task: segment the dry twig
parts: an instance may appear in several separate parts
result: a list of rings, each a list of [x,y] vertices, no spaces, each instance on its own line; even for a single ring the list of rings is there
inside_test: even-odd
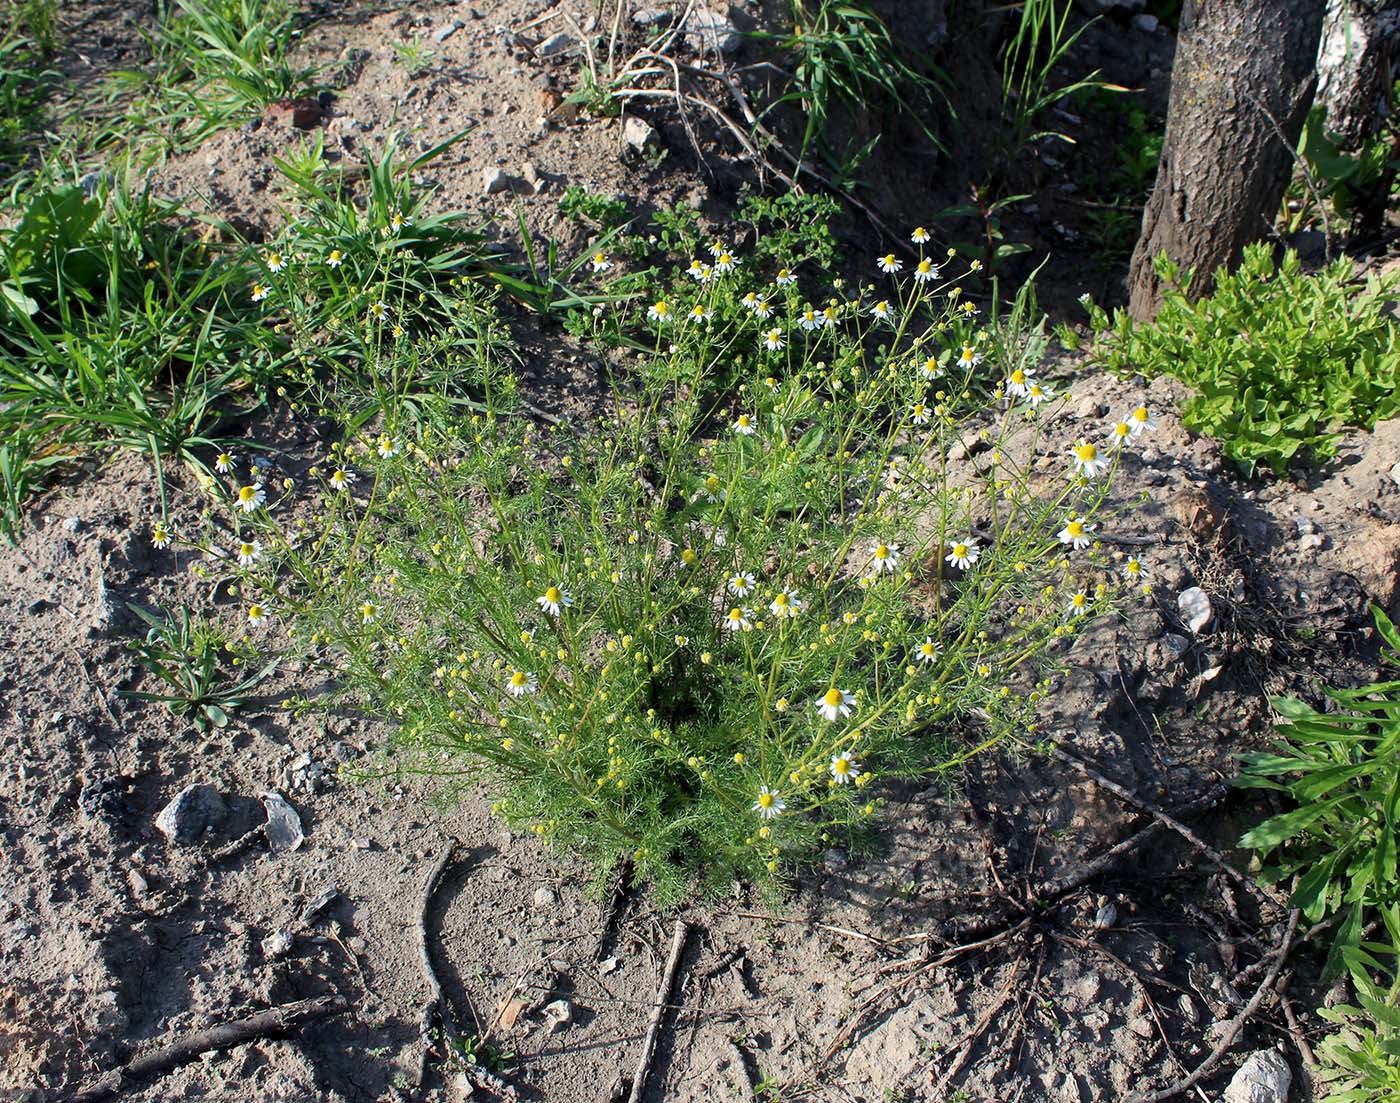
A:
[[[218,1024],[190,1034],[105,1074],[100,1084],[72,1096],[56,1099],[52,1103],[98,1103],[115,1098],[134,1086],[133,1082],[161,1074],[193,1061],[205,1053],[229,1049],[261,1038],[287,1033],[319,1019],[343,1013],[350,1006],[340,995],[329,995],[271,1008],[234,1021]]]
[[[658,989],[650,1020],[643,1042],[642,1052],[632,1083],[627,1103],[640,1103],[647,1079],[649,1075],[657,1038],[665,1011],[670,1001],[678,968],[690,929],[684,920],[678,919],[674,927],[670,950]]]

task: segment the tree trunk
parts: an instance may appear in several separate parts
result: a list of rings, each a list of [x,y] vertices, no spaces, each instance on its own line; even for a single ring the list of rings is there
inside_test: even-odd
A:
[[[1387,111],[1400,50],[1400,0],[1327,0],[1322,40],[1317,62],[1318,76],[1317,103],[1326,109],[1325,129],[1345,148],[1353,150],[1378,132]]]
[[[1315,68],[1325,0],[1185,0],[1172,79],[1166,134],[1156,184],[1147,204],[1129,275],[1130,311],[1138,320],[1150,320],[1160,307],[1162,290],[1152,259],[1163,252],[1184,269],[1196,269],[1193,294],[1208,293],[1215,268],[1236,263],[1245,245],[1266,233],[1287,182],[1298,137],[1312,99],[1316,80]]]
[[[1392,90],[1400,60],[1400,0],[1327,0],[1321,47],[1319,51],[1317,105],[1325,110],[1325,130],[1345,150],[1357,154],[1386,128]],[[1391,144],[1390,157],[1376,179],[1361,182],[1354,199],[1351,246],[1365,246],[1381,238],[1396,173],[1390,165],[1400,151],[1400,137],[1393,131],[1386,140]]]

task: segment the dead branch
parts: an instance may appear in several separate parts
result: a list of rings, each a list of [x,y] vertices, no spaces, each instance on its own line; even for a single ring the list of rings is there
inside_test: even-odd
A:
[[[1301,912],[1293,908],[1289,913],[1287,927],[1274,954],[1272,963],[1266,975],[1245,1007],[1231,1020],[1217,1044],[1191,1074],[1156,1092],[1148,1094],[1136,1093],[1130,1097],[1128,1103],[1162,1103],[1195,1086],[1215,1065],[1231,1047],[1246,1023],[1260,1007],[1266,995],[1273,987],[1291,948]]]
[[[665,1011],[670,1001],[678,968],[689,932],[689,928],[685,920],[677,919],[674,929],[669,954],[659,986],[643,1045],[639,1063],[633,1078],[628,1103],[640,1103],[650,1071],[657,1038]]]
[[[105,1074],[100,1084],[71,1096],[58,1099],[53,1103],[98,1103],[115,1098],[136,1086],[134,1082],[164,1073],[195,1060],[205,1053],[229,1049],[252,1041],[293,1031],[311,1022],[345,1012],[350,1005],[340,995],[329,995],[271,1008],[231,1022],[221,1023],[190,1034]]]
[[[1190,828],[1132,791],[1112,780],[1059,745],[1055,745],[1051,753],[1055,759],[1070,766],[1082,775],[1129,804],[1152,817],[1191,843],[1196,850],[1230,879],[1250,893],[1266,908],[1279,910],[1282,906],[1250,879],[1229,864],[1221,853],[1202,839]]]

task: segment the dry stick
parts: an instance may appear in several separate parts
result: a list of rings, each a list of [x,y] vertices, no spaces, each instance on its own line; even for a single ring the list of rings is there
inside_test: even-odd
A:
[[[1312,1048],[1305,1035],[1302,1026],[1286,993],[1287,988],[1292,976],[1291,971],[1281,977],[1278,983],[1278,999],[1292,1039],[1310,1073],[1315,1072],[1319,1066]]]
[[[639,1063],[633,1078],[628,1103],[640,1103],[650,1070],[656,1042],[665,1010],[670,1001],[676,974],[689,931],[689,927],[684,920],[678,919],[674,928],[669,955],[656,997],[645,1038]]]
[[[1062,746],[1056,744],[1051,752],[1054,758],[1070,766],[1087,778],[1131,805],[1148,814],[1184,838],[1215,866],[1265,905],[1277,909],[1282,906],[1247,877],[1229,864],[1221,853],[1202,839],[1187,826],[1120,784],[1113,781],[1077,757],[1065,751]]]
[[[943,1090],[966,1064],[977,1041],[1011,998],[1014,987],[1021,974],[1024,962],[1024,958],[1017,961],[1011,972],[987,1010],[977,1021],[954,1045],[959,1048],[956,1058],[935,1084],[932,1093],[933,1099],[942,1098]]]
[[[195,1060],[204,1053],[229,1049],[254,1040],[291,1031],[313,1021],[345,1012],[349,1005],[343,997],[332,994],[268,1009],[239,1020],[215,1025],[177,1040],[104,1075],[106,1082],[72,1096],[57,1099],[53,1103],[98,1103],[115,1098],[134,1085],[129,1082],[164,1073]]]
[[[421,895],[418,928],[420,959],[431,995],[423,1008],[420,1019],[420,1031],[424,1047],[420,1057],[417,1086],[421,1090],[426,1079],[428,1066],[433,1048],[431,1034],[434,1016],[440,1022],[451,1053],[462,1055],[461,1068],[472,1084],[508,1099],[516,1099],[517,1095],[513,1087],[479,1064],[465,1057],[465,1050],[451,1008],[446,999],[432,961],[427,932],[427,916],[436,888],[461,845],[456,839],[448,844],[430,872]]]
[[[1330,224],[1323,200],[1306,159],[1299,151],[1295,143],[1289,142],[1273,113],[1251,92],[1246,90],[1244,94],[1269,123],[1275,135],[1289,152],[1293,158],[1316,204],[1323,224],[1324,240],[1324,252],[1326,263],[1331,263],[1333,251]]]
[[[1277,949],[1274,953],[1274,960],[1267,974],[1248,1003],[1228,1025],[1220,1040],[1210,1053],[1191,1074],[1161,1090],[1150,1094],[1133,1094],[1127,1103],[1161,1103],[1195,1086],[1214,1066],[1233,1044],[1245,1024],[1256,1012],[1278,976],[1290,949],[1298,923],[1300,913],[1297,908],[1289,912],[1288,925]]]

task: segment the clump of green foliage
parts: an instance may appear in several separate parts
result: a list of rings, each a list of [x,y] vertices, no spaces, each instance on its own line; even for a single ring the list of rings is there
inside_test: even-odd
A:
[[[913,278],[882,257],[881,285],[845,290],[819,270],[764,272],[758,262],[716,242],[643,303],[600,302],[582,336],[627,354],[602,413],[543,427],[527,414],[503,340],[483,340],[460,350],[475,383],[474,406],[425,402],[418,385],[441,349],[419,319],[425,298],[392,280],[374,281],[340,326],[362,366],[319,400],[345,433],[300,485],[255,462],[206,483],[213,528],[171,526],[174,540],[239,557],[237,586],[247,607],[247,657],[270,650],[270,625],[284,625],[296,651],[335,675],[340,700],[395,721],[412,767],[483,783],[504,819],[606,867],[626,852],[664,899],[742,879],[771,888],[814,850],[861,841],[872,825],[885,779],[947,769],[1012,733],[1032,731],[1046,678],[1086,618],[1109,607],[1119,584],[1092,535],[1117,455],[1083,440],[1062,456],[1062,478],[1031,477],[1052,399],[964,310],[960,292],[931,262]],[[299,282],[328,260],[303,234],[260,303],[292,333],[331,324]],[[494,302],[460,279],[454,316],[485,335],[497,330]],[[959,468],[947,455],[983,432],[991,448],[982,463]],[[598,251],[590,270],[604,295],[620,262]],[[369,249],[399,213],[386,207],[372,233],[349,247]],[[972,749],[952,737],[975,732]]]
[[[0,16],[5,28],[0,35],[0,165],[12,169],[32,152],[26,137],[38,130],[44,102],[58,76],[46,66],[55,45],[54,0],[7,0],[0,4]]]
[[[1326,695],[1334,707],[1321,712],[1294,698],[1273,701],[1284,722],[1279,730],[1284,742],[1273,752],[1245,755],[1241,785],[1286,793],[1295,806],[1246,832],[1240,842],[1268,860],[1260,876],[1268,883],[1292,882],[1292,903],[1311,924],[1333,919],[1328,971],[1350,973],[1358,1002],[1318,1012],[1339,1028],[1317,1048],[1328,1090],[1324,1103],[1386,1103],[1400,1096],[1400,976],[1395,965],[1400,939],[1400,680],[1386,680],[1351,690],[1329,689]],[[1379,608],[1372,610],[1388,664],[1400,666],[1400,632]]]
[[[1316,273],[1304,273],[1297,254],[1290,249],[1277,264],[1270,244],[1248,245],[1238,271],[1218,270],[1212,295],[1192,301],[1192,275],[1162,256],[1154,264],[1166,286],[1161,312],[1151,324],[1136,323],[1123,309],[1110,316],[1087,299],[1083,300],[1098,340],[1096,354],[1109,368],[1123,374],[1174,375],[1198,391],[1182,408],[1186,427],[1220,439],[1225,454],[1250,475],[1261,465],[1281,474],[1292,461],[1334,456],[1339,431],[1348,426],[1369,427],[1400,412],[1400,339],[1388,308],[1398,280],[1367,275],[1364,285],[1355,279],[1353,262],[1344,258]]]

